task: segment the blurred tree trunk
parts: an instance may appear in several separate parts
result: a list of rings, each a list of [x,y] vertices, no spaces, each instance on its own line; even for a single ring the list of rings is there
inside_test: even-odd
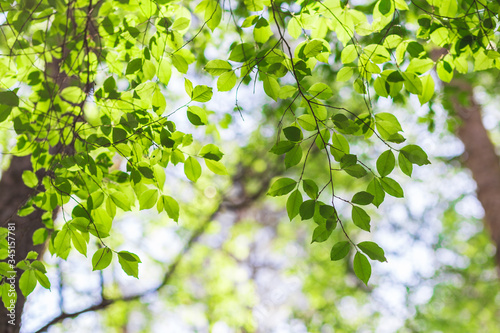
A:
[[[477,196],[485,212],[484,221],[485,225],[489,230],[493,241],[497,248],[497,253],[496,258],[497,266],[500,271],[500,162],[494,146],[483,123],[481,106],[475,100],[471,84],[465,80],[459,79],[454,79],[449,84],[445,84],[446,97],[451,104],[453,110],[461,120],[461,123],[457,130],[457,135],[463,143],[465,151],[464,160],[466,167],[469,168],[477,185]]]
[[[23,171],[32,169],[30,156],[13,157],[10,166],[2,175],[0,182],[0,227],[9,228],[13,234],[9,234],[15,241],[13,248],[15,252],[14,258],[16,263],[24,259],[29,251],[36,251],[42,255],[44,249],[43,245],[34,246],[32,239],[33,232],[39,228],[44,227],[41,218],[43,211],[38,209],[27,216],[21,217],[17,215],[17,211],[25,204],[35,190],[25,186],[22,177]],[[21,320],[25,299],[18,286],[19,278],[23,271],[16,269],[15,283],[17,295],[17,300],[14,311],[14,316],[9,316],[10,312],[2,306],[2,310],[0,324],[0,332],[5,333],[15,333],[19,332]]]

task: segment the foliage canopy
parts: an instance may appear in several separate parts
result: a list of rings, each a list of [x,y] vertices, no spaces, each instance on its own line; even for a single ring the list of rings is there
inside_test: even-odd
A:
[[[18,212],[22,216],[32,213],[36,207],[45,211],[42,228],[33,235],[34,244],[47,243],[52,254],[65,259],[73,249],[91,258],[94,271],[105,269],[116,258],[127,275],[138,277],[140,258],[132,252],[114,250],[107,243],[117,211],[156,209],[176,221],[182,218],[176,198],[169,189],[165,171],[170,165],[182,164],[186,178],[195,183],[206,170],[223,177],[229,173],[224,163],[229,159],[214,143],[202,143],[192,137],[200,126],[213,135],[230,120],[205,106],[219,92],[235,92],[235,116],[251,115],[257,111],[243,110],[238,104],[238,91],[242,85],[259,85],[271,100],[275,116],[270,118],[279,129],[275,145],[269,148],[270,153],[283,156],[288,175],[277,179],[270,185],[268,196],[287,196],[286,207],[289,218],[312,219],[316,225],[311,242],[324,242],[336,230],[346,238],[332,246],[330,260],[341,260],[353,250],[354,273],[367,285],[371,272],[370,260],[387,261],[384,252],[375,242],[354,243],[344,225],[351,223],[368,233],[372,229],[368,205],[381,206],[386,195],[400,198],[404,196],[403,188],[391,175],[397,167],[410,178],[414,167],[430,163],[426,153],[417,144],[404,142],[403,127],[392,112],[374,107],[374,101],[385,97],[400,102],[417,97],[420,104],[431,103],[437,84],[433,69],[441,81],[450,82],[454,75],[500,67],[497,32],[499,5],[496,1],[460,0],[428,1],[381,0],[372,2],[247,0],[243,1],[93,0],[36,0],[1,1],[0,7],[3,13],[0,40],[0,121],[15,143],[7,152],[15,156],[31,156],[33,170],[23,171],[23,183],[37,191]],[[38,284],[50,288],[43,263],[37,260],[37,253],[31,253],[16,266],[23,271],[19,286],[26,297]],[[334,76],[336,81],[350,85],[359,96],[359,108],[349,109],[342,106],[330,78]],[[366,164],[356,152],[356,143],[369,141],[386,147],[373,165]],[[349,198],[336,195],[335,186],[338,177],[348,177],[366,187]],[[319,155],[328,176],[325,180],[303,178],[312,154]],[[61,225],[54,224],[53,211],[64,206],[74,207]],[[351,221],[339,217],[336,207],[339,203],[351,205]],[[2,259],[9,259],[7,239],[2,242]],[[172,85],[184,84],[184,96],[178,96]],[[7,277],[9,263],[1,262],[0,274]],[[185,113],[184,121],[173,121],[175,113]],[[182,100],[182,106],[173,108],[166,102]],[[214,87],[204,84],[210,77],[217,78]],[[10,304],[9,293],[3,292],[3,304]],[[98,244],[97,250],[88,251],[89,244]],[[2,236],[7,237],[9,230],[2,228]]]

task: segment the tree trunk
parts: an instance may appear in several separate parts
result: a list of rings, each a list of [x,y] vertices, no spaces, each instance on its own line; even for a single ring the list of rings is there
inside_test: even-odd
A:
[[[469,83],[459,79],[455,79],[447,86],[455,91],[447,95],[454,110],[462,122],[457,131],[457,135],[464,144],[465,152],[464,156],[466,168],[469,168],[477,185],[477,196],[485,212],[484,221],[485,225],[489,230],[493,241],[497,248],[497,254],[496,256],[497,266],[500,270],[500,163],[493,144],[490,139],[482,121],[481,107],[474,98],[472,87]],[[460,96],[465,97],[460,101]],[[464,105],[464,101],[469,105]]]
[[[44,249],[43,245],[34,246],[32,239],[33,232],[39,228],[43,227],[41,219],[43,212],[38,209],[29,215],[24,217],[17,216],[18,209],[22,207],[33,193],[34,190],[25,186],[22,177],[23,171],[32,169],[29,155],[24,157],[13,157],[10,166],[2,175],[0,182],[0,226],[9,229],[11,232],[9,242],[14,241],[12,249],[15,251],[14,260],[17,263],[25,258],[29,251],[37,251],[41,256]],[[14,309],[10,311],[1,305],[2,310],[0,324],[0,332],[4,333],[16,333],[20,331],[21,317],[25,302],[25,298],[20,291],[18,283],[22,270],[15,269],[16,274],[14,279],[8,280],[8,282],[14,282],[17,295],[17,301]]]

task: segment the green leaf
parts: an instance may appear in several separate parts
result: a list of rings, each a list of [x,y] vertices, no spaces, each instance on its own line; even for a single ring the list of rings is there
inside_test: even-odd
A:
[[[354,73],[354,68],[352,67],[343,67],[338,71],[336,79],[337,81],[342,82],[348,81],[352,76]]]
[[[317,39],[313,39],[315,40],[312,40],[306,44],[303,50],[304,56],[307,58],[311,58],[316,56],[322,52],[323,50],[323,41]]]
[[[316,98],[325,100],[329,98],[333,95],[331,88],[327,85],[323,83],[319,82],[320,83],[316,83],[309,88],[308,92]]]
[[[193,101],[200,102],[207,102],[211,100],[213,94],[212,89],[212,88],[205,85],[199,85],[195,87],[194,86],[191,97]]]
[[[37,229],[33,234],[32,238],[33,242],[33,245],[43,244],[46,240],[48,236],[48,232],[46,228],[44,227]]]
[[[214,0],[208,0],[205,12],[204,19],[206,23],[210,30],[214,31],[216,27],[220,24],[222,17],[222,9],[218,1]]]
[[[354,61],[358,56],[358,52],[356,46],[352,44],[348,45],[342,50],[341,55],[341,62],[344,64],[350,63]]]
[[[243,43],[235,46],[232,50],[229,57],[229,60],[237,62],[244,62],[251,59],[255,54],[255,46],[249,43]]]
[[[71,245],[71,233],[68,227],[65,225],[57,234],[54,240],[54,248],[59,255],[63,254],[70,249]]]
[[[175,199],[170,196],[164,195],[162,195],[161,198],[162,205],[164,210],[166,211],[168,216],[176,222],[178,222],[180,212],[179,205]]]
[[[411,177],[412,173],[413,167],[412,163],[400,152],[398,155],[398,161],[399,167],[403,173],[404,173],[410,177]]]
[[[410,62],[409,66],[407,67],[406,72],[410,72],[418,74],[422,74],[430,70],[434,66],[434,62],[432,59],[428,58],[421,59],[419,58],[413,58]]]
[[[279,97],[280,87],[278,81],[274,78],[268,75],[263,75],[263,85],[265,93],[270,97],[276,101],[277,101]]]
[[[259,16],[257,15],[251,15],[247,17],[246,17],[241,26],[243,28],[247,28],[252,26],[256,24],[256,23],[259,18]]]
[[[271,36],[273,36],[273,33],[270,26],[268,21],[264,18],[262,17],[260,18],[259,18],[255,26],[253,33],[254,38],[255,42],[262,44],[268,41]]]
[[[85,240],[85,239],[80,232],[76,230],[72,227],[73,228],[71,236],[72,243],[76,250],[86,257],[87,253],[87,244]]]
[[[299,209],[299,213],[301,217],[302,220],[306,220],[311,218],[314,216],[315,210],[316,201],[314,200],[305,200],[301,205]]]
[[[298,142],[302,140],[303,138],[303,134],[301,129],[296,126],[291,126],[284,128],[283,131],[284,134],[287,139],[293,142]]]
[[[158,190],[156,189],[148,189],[141,193],[139,197],[139,201],[140,207],[141,210],[148,209],[152,208],[157,203],[158,195]]]
[[[205,110],[202,108],[198,106],[189,106],[187,110],[187,115],[188,119],[193,125],[198,126],[206,125],[208,122],[207,114]]]
[[[244,0],[244,3],[248,10],[251,11],[262,11],[264,8],[264,1],[262,0]]]
[[[232,71],[232,67],[227,61],[221,60],[212,60],[207,63],[207,64],[204,69],[210,74],[214,76],[218,76],[230,71]]]
[[[375,121],[376,127],[379,133],[383,139],[393,142],[399,143],[405,140],[398,132],[402,130],[401,126],[399,122],[395,116],[389,113],[379,113],[375,115]]]
[[[453,76],[453,72],[454,68],[452,66],[448,61],[442,60],[437,62],[436,71],[438,75],[441,80],[448,83],[452,80]]]
[[[22,293],[25,297],[32,293],[35,288],[37,283],[37,280],[34,269],[27,269],[21,276],[19,280],[19,287]]]
[[[421,104],[422,105],[426,103],[431,100],[432,96],[434,95],[435,87],[434,81],[431,75],[430,74],[423,77],[421,77],[422,86],[422,90],[421,94],[418,96]]]
[[[92,258],[92,262],[93,270],[101,270],[109,266],[112,260],[113,252],[107,247],[103,248],[101,248],[97,250],[94,254]]]
[[[35,260],[31,262],[31,267],[45,274],[47,271],[44,264],[41,261]],[[35,258],[32,259],[35,259],[38,255],[35,251],[31,251],[36,254]]]
[[[50,290],[51,284],[49,280],[45,274],[40,271],[36,270],[35,269],[34,273],[37,280],[40,284],[43,287]]]
[[[422,93],[422,83],[420,79],[416,74],[412,73],[402,73],[401,75],[403,76],[405,89],[409,92],[413,94],[418,95]]]
[[[117,191],[110,193],[110,197],[113,203],[124,211],[128,211],[131,210],[131,204],[129,199],[124,193]]]
[[[335,133],[333,133],[332,136],[332,144],[330,148],[330,150],[336,161],[340,162],[340,161],[345,154],[349,154],[350,150],[349,144],[343,135]]]
[[[222,153],[218,147],[213,144],[207,144],[200,150],[199,155],[206,159],[215,160],[213,161],[218,161],[222,158],[224,154]]]
[[[449,34],[448,29],[444,27],[440,27],[432,32],[430,35],[431,41],[440,46],[445,46],[448,42],[448,38]]]
[[[155,89],[152,99],[152,105],[156,114],[161,115],[164,111],[166,107],[166,101],[164,96],[158,86],[156,86]]]
[[[145,60],[143,65],[142,72],[144,76],[144,80],[149,80],[153,79],[156,74],[156,67],[153,62],[152,62],[149,60]]]
[[[383,249],[375,243],[370,241],[365,241],[358,244],[357,245],[359,249],[360,249],[366,254],[373,260],[377,260],[381,262],[386,262],[387,260]]]
[[[277,155],[281,155],[289,151],[294,147],[295,147],[295,143],[290,141],[280,141],[271,148],[270,152]]]
[[[140,69],[142,68],[142,59],[140,58],[136,58],[132,60],[127,64],[126,73],[126,75],[134,74],[136,72]]]
[[[358,251],[355,255],[354,259],[353,264],[354,271],[357,277],[367,285],[371,275],[371,266],[368,260],[365,255],[364,255],[359,252]]]
[[[290,192],[295,188],[297,183],[295,180],[288,178],[279,178],[272,184],[267,194],[267,195],[275,197],[284,195]]]
[[[6,282],[5,282],[1,285],[2,287],[1,293],[2,295],[2,300],[5,307],[5,308],[9,308],[11,305],[16,303],[17,299],[17,295],[16,291],[11,289],[10,284]]]
[[[162,60],[159,66],[159,70],[157,75],[160,82],[164,84],[164,85],[168,85],[169,82],[171,77],[171,64],[165,60]]]
[[[352,208],[352,212],[351,216],[354,224],[360,228],[361,229],[369,232],[370,230],[370,217],[366,212],[365,210],[357,206],[353,206]]]
[[[186,74],[188,70],[188,64],[184,57],[178,54],[172,54],[171,57],[173,66],[181,73]]]
[[[82,103],[85,99],[87,95],[83,92],[81,88],[74,86],[69,86],[71,87],[64,88],[61,92],[60,94],[63,99],[71,103],[78,104]]]
[[[315,118],[311,115],[309,114],[305,114],[298,117],[297,120],[299,124],[304,130],[309,131],[315,131],[317,127]]]
[[[404,193],[403,190],[399,184],[393,179],[388,177],[384,177],[380,179],[382,187],[386,193],[390,195],[395,197],[400,198],[404,197]]]
[[[228,172],[224,164],[219,161],[209,160],[211,159],[204,159],[205,163],[209,170],[210,170],[214,173],[220,175],[228,175]]]
[[[296,39],[301,35],[302,31],[299,21],[297,18],[298,17],[292,17],[289,21],[288,23],[287,30],[291,37],[295,39]]]
[[[391,150],[387,150],[380,155],[376,162],[377,170],[382,177],[386,176],[392,172],[395,166],[395,157],[392,151]]]
[[[379,207],[382,202],[383,202],[385,197],[385,193],[380,183],[377,178],[373,178],[371,182],[369,184],[367,188],[367,192],[371,193],[373,195],[373,199],[372,203],[377,207]]]
[[[291,220],[299,214],[300,205],[302,204],[303,200],[302,195],[299,190],[296,190],[292,192],[287,200],[286,207],[288,216],[290,220]]]
[[[317,199],[319,190],[317,185],[313,180],[309,179],[304,179],[303,182],[303,188],[307,195],[312,199]]]
[[[332,247],[330,255],[331,260],[334,261],[340,260],[347,256],[350,250],[351,245],[350,242],[346,241],[340,241],[342,242],[338,242]]]
[[[361,165],[358,164],[343,168],[343,172],[344,171],[351,176],[356,178],[360,178],[364,177],[367,173],[367,172]]]
[[[327,205],[321,205],[319,211],[321,216],[326,219],[334,219],[336,222],[337,218],[337,214],[334,207]]]
[[[14,108],[4,105],[0,104],[0,123],[4,121],[9,117],[12,112],[12,109]]]
[[[38,179],[36,175],[33,171],[28,170],[24,170],[22,174],[22,178],[24,182],[24,183],[27,187],[34,188],[38,185]]]
[[[429,162],[427,155],[423,150],[422,148],[416,145],[407,145],[400,150],[400,154],[403,154],[411,163],[416,164],[420,166],[428,164],[430,164],[430,160]]]
[[[360,191],[354,195],[351,201],[352,203],[362,205],[367,205],[373,202],[374,196],[370,193],[364,191]]]
[[[194,158],[190,156],[191,157],[188,157],[184,163],[184,172],[188,179],[194,182],[196,182],[201,175],[202,171],[201,166],[198,161]]]
[[[217,87],[218,91],[224,92],[225,91],[229,91],[236,85],[237,79],[235,73],[231,71],[232,72],[226,72],[224,73],[218,78],[217,83]]]
[[[118,252],[118,259],[121,266],[123,270],[127,275],[132,276],[136,278],[138,278],[138,264],[141,262],[139,258],[134,254],[127,251],[122,251]]]
[[[340,163],[340,167],[344,169],[357,164],[357,156],[352,154],[346,154],[341,158]]]
[[[16,107],[19,105],[19,99],[15,92],[11,91],[0,91],[0,104],[1,104],[9,106]]]
[[[287,169],[296,165],[299,164],[302,158],[302,150],[300,146],[301,145],[297,145],[285,154],[285,166]]]
[[[325,224],[322,224],[317,226],[313,232],[312,240],[311,243],[318,242],[323,242],[327,240],[330,236],[333,230],[334,229],[328,229]]]
[[[458,7],[457,0],[441,0],[439,6],[439,11],[440,15],[447,17],[454,18],[456,15]]]

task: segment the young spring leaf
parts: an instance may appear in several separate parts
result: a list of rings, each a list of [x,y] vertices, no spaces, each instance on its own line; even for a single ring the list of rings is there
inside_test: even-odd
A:
[[[381,184],[384,191],[390,195],[395,197],[400,198],[404,197],[404,193],[403,190],[399,184],[393,179],[388,177],[384,177],[380,179]]]
[[[386,176],[392,172],[395,166],[395,157],[392,151],[391,150],[387,150],[380,155],[376,163],[377,169],[381,177],[382,177]]]
[[[313,232],[312,240],[311,243],[318,242],[323,242],[327,240],[331,234],[333,230],[332,229],[328,229],[325,224],[321,224],[317,226]]]
[[[317,185],[313,180],[309,179],[304,179],[303,182],[303,188],[307,195],[312,199],[317,199],[319,190]]]
[[[311,218],[313,217],[315,212],[315,208],[316,202],[313,200],[307,200],[302,203],[299,209],[299,213],[301,217],[302,220],[306,220]]]
[[[184,163],[184,172],[187,178],[195,183],[201,175],[202,171],[201,166],[197,160],[191,156],[189,157],[188,157]]]
[[[352,203],[362,205],[367,205],[373,202],[374,197],[371,193],[364,191],[360,191],[354,195],[351,201]]]
[[[430,164],[430,160],[429,162],[427,155],[423,150],[422,148],[416,145],[407,145],[401,149],[400,154],[403,154],[411,163],[416,164],[420,166],[428,164]]]
[[[134,254],[127,251],[122,251],[118,252],[118,259],[121,266],[124,271],[127,275],[132,276],[136,278],[138,278],[138,264],[141,262],[138,256]]]
[[[38,185],[38,179],[36,175],[33,171],[28,170],[24,170],[22,174],[22,178],[24,182],[24,183],[27,187],[34,188]]]
[[[157,203],[158,195],[158,190],[156,189],[149,189],[142,192],[142,193],[139,197],[140,210],[148,209],[152,208]]]
[[[386,262],[387,260],[383,249],[375,243],[370,241],[366,241],[359,243],[357,246],[366,254],[373,260],[377,260],[381,262]]]
[[[21,276],[19,280],[19,287],[23,295],[26,297],[35,289],[37,282],[37,280],[34,269],[27,269]]]
[[[334,261],[340,260],[347,256],[349,252],[351,244],[347,241],[340,241],[342,242],[338,242],[332,247],[330,255],[331,260]]]
[[[297,183],[295,180],[288,178],[280,178],[275,181],[271,186],[267,194],[274,197],[284,195],[290,192],[295,188]]]
[[[400,152],[398,156],[398,161],[399,167],[403,173],[410,177],[411,177],[412,173],[413,167],[412,163],[406,158],[404,154]]]
[[[290,126],[283,129],[283,132],[286,138],[290,141],[294,142],[298,142],[302,140],[303,139],[303,135],[302,131],[299,127],[295,126]]]
[[[355,255],[354,259],[353,264],[354,271],[357,277],[367,285],[371,275],[371,266],[368,260],[365,255],[364,255],[359,252],[358,251]]]
[[[354,224],[363,230],[370,232],[370,216],[361,208],[357,206],[353,206],[352,208],[352,212],[351,216]]]
[[[287,200],[286,207],[288,216],[291,221],[295,216],[299,215],[299,210],[301,205],[303,201],[302,195],[299,190],[294,190],[296,191],[292,192]]]
[[[286,153],[285,158],[285,166],[287,169],[299,164],[302,159],[302,149],[298,143],[297,145],[288,152]]]
[[[382,202],[384,201],[385,197],[385,193],[382,187],[382,186],[377,178],[373,178],[371,182],[369,184],[366,191],[373,195],[373,199],[372,202],[376,207],[379,207]]]
[[[209,170],[216,174],[221,175],[228,175],[228,172],[226,168],[222,162],[208,159],[204,159],[205,163]]]
[[[101,248],[97,250],[94,254],[92,258],[92,262],[93,270],[101,270],[105,268],[111,264],[113,252],[108,248],[106,246],[105,248]]]

